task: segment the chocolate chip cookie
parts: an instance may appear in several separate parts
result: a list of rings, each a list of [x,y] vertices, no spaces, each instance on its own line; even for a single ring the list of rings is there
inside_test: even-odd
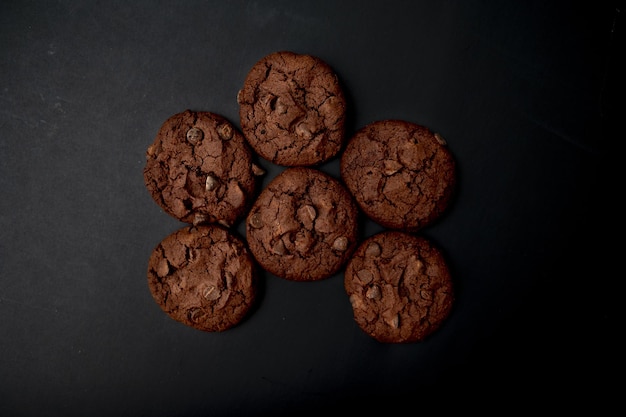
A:
[[[257,293],[257,267],[243,240],[222,226],[211,224],[210,225],[188,226],[169,235],[159,243],[150,256],[147,276],[150,290],[157,304],[174,320],[200,330],[212,332],[224,331],[240,323],[248,314],[254,305]]]
[[[401,120],[383,120],[374,122],[358,130],[349,140],[341,157],[340,166],[341,177],[361,209],[370,219],[387,228],[412,232],[417,231],[437,220],[448,206],[452,198],[456,182],[456,171],[455,162],[444,139],[438,134],[421,125]]]
[[[246,221],[246,236],[251,253],[262,267],[276,276],[295,281],[312,281],[324,279],[339,271],[352,253],[358,243],[358,208],[347,190],[338,180],[314,168],[306,167],[291,167],[280,173],[263,189],[251,208]]]
[[[253,153],[242,134],[224,117],[214,113],[187,110],[170,117],[163,123],[154,141],[147,150],[147,160],[144,169],[144,181],[153,199],[165,212],[184,222],[196,225],[203,223],[220,223],[226,226],[230,226],[239,219],[243,218],[256,195],[257,179],[265,171],[253,163]]]
[[[346,266],[344,284],[352,306],[355,321],[362,330],[380,342],[391,343],[405,343],[421,341],[440,327],[451,311],[454,299],[452,282],[450,272],[441,251],[425,238],[399,231],[383,231],[367,239],[360,244]]]
[[[244,136],[259,155],[275,164],[285,166],[311,166],[328,160],[338,153],[344,142],[346,110],[346,100],[337,76],[329,65],[317,57],[285,51],[270,54],[262,58],[251,68],[238,95],[240,122]]]

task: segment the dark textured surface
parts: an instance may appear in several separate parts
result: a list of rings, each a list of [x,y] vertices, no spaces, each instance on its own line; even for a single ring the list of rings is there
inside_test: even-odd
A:
[[[560,410],[592,404],[596,415],[618,398],[621,327],[615,316],[623,304],[620,241],[621,143],[625,134],[615,103],[623,98],[623,9],[606,2],[524,1],[249,1],[209,2],[47,1],[0,1],[0,416],[176,416],[277,415],[301,412],[357,411],[434,404],[441,410],[454,403],[481,412],[508,399],[505,410],[526,406],[545,410],[544,398]],[[277,49],[317,55],[335,69],[348,98],[347,134],[373,121],[393,117],[418,123],[441,133],[458,163],[458,192],[448,213],[421,233],[435,241],[449,261],[458,298],[444,326],[422,343],[390,347],[372,340],[355,324],[341,274],[318,282],[292,282],[265,274],[259,306],[245,323],[218,335],[199,331],[172,321],[153,301],[146,282],[147,261],[156,244],[182,225],[155,205],[142,180],[145,153],[166,117],[186,109],[215,112],[238,121],[237,93],[253,63]],[[338,177],[337,158],[320,168]],[[267,163],[264,185],[281,170]],[[436,402],[432,394],[444,391],[446,402]],[[366,236],[380,228],[364,223]]]

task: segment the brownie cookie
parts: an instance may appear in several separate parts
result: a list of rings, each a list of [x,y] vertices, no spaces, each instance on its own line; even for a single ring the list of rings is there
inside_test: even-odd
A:
[[[240,122],[244,136],[259,155],[275,164],[285,166],[310,166],[326,161],[338,153],[344,142],[346,107],[346,100],[338,79],[330,66],[317,57],[285,51],[270,54],[261,59],[251,68],[237,97],[240,108]]]
[[[326,278],[337,272],[345,263],[356,247],[358,236],[358,209],[350,194],[338,180],[316,169],[308,167],[291,167],[278,174],[261,192],[248,214],[246,224],[246,236],[251,253],[262,267],[276,276],[295,281],[313,281]]]
[[[197,112],[186,110],[167,119],[161,127],[154,141],[147,150],[147,160],[144,170],[144,181],[152,197],[163,210],[172,216],[186,223],[194,224],[218,222],[229,227],[237,220],[244,217],[256,194],[257,179],[264,171],[253,163],[253,153],[242,134],[225,117],[209,112]]]
[[[150,290],[157,303],[172,319],[197,329],[212,332],[219,332],[230,328],[241,322],[247,315],[255,301],[257,284],[256,265],[243,240],[221,226],[214,224],[209,225],[188,226],[173,233],[160,242],[150,256],[147,278]]]
[[[449,205],[456,181],[455,162],[443,138],[439,135],[420,125],[400,120],[384,120],[374,122],[362,128],[351,137],[341,157],[340,166],[341,177],[364,213],[372,220],[387,228],[414,232],[434,222]]]
[[[404,343],[420,341],[440,327],[451,311],[454,297],[450,273],[442,253],[430,243],[427,239],[399,231],[383,231],[367,239],[360,244],[347,264],[345,273],[344,284],[352,306],[355,321],[362,330],[380,342],[391,343]]]

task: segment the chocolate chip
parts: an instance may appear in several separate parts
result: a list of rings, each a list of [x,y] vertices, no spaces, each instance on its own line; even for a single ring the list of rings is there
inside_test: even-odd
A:
[[[194,145],[196,144],[203,139],[204,134],[202,130],[196,127],[192,127],[187,131],[186,136],[187,140],[192,144]]]
[[[209,216],[205,215],[207,214],[199,213],[195,213],[192,224],[195,226],[208,221],[209,220]]]
[[[367,247],[366,250],[366,255],[368,256],[372,256],[376,257],[380,255],[381,253],[381,248],[379,244],[375,242],[370,242]]]
[[[447,143],[445,139],[438,133],[434,133],[435,138],[440,145],[447,145]]]
[[[156,272],[159,277],[163,277],[169,274],[170,268],[169,264],[167,260],[168,259],[162,259],[158,264]]]
[[[231,226],[231,224],[225,220],[223,219],[221,219],[217,221],[217,223],[227,228],[230,228]]]
[[[223,124],[217,128],[218,132],[218,133],[221,139],[226,140],[230,140],[233,136],[233,129],[231,125],[229,124]]]
[[[231,272],[227,271],[225,271],[225,275],[226,287],[228,288],[232,288],[234,283],[235,278]]]
[[[297,135],[307,140],[311,139],[313,136],[313,132],[311,131],[311,127],[307,124],[303,122],[296,126],[295,131],[296,135]]]
[[[280,97],[278,97],[275,102],[274,105],[274,111],[279,114],[283,114],[287,113],[288,107]]]
[[[257,229],[263,227],[264,224],[259,213],[255,213],[250,217],[249,222],[250,226]]]
[[[210,300],[214,300],[220,297],[220,292],[218,288],[212,285],[209,285],[203,290],[202,295],[205,299]]]
[[[218,180],[214,177],[210,175],[208,175],[205,182],[205,187],[206,191],[211,191],[215,189],[218,185]]]
[[[315,208],[311,205],[304,205],[299,207],[297,211],[297,217],[299,221],[303,224],[305,228],[309,229],[309,230],[313,228],[313,222],[317,216],[317,212]]]
[[[188,310],[188,319],[192,322],[196,323],[200,321],[200,320],[204,315],[204,313],[202,309],[198,307],[194,307]]]
[[[398,314],[395,314],[385,320],[386,323],[391,327],[395,329],[399,328],[400,320],[400,318]]]
[[[357,271],[357,275],[360,281],[364,284],[366,284],[372,281],[373,277],[373,275],[371,271],[364,269]]]
[[[245,199],[244,193],[240,186],[236,183],[231,183],[227,190],[227,194],[224,199],[234,207],[242,205]]]
[[[349,300],[351,304],[354,309],[359,309],[364,310],[367,308],[366,307],[361,299],[361,298],[354,294],[350,295]]]
[[[266,174],[266,171],[255,163],[252,163],[251,166],[252,171],[253,175],[258,176],[262,176]]]
[[[384,160],[383,162],[384,166],[384,170],[383,171],[385,175],[389,176],[394,174],[398,172],[403,166],[398,161],[394,160]]]
[[[374,285],[368,289],[366,293],[366,297],[370,299],[379,300],[381,297],[381,293],[380,288],[376,285]]]
[[[272,249],[273,253],[281,256],[285,254],[286,252],[286,250],[284,242],[282,240],[278,240],[272,247]]]
[[[418,259],[417,259],[412,263],[411,268],[415,273],[419,273],[422,269],[424,266],[423,262]]]
[[[341,236],[337,238],[334,240],[332,248],[336,250],[342,252],[347,250],[348,246],[348,240],[345,236]]]
[[[261,102],[266,109],[270,109],[267,111],[270,112],[274,110],[276,99],[278,97],[273,94],[267,94],[260,99]]]
[[[196,261],[198,257],[198,255],[197,250],[192,247],[186,247],[185,256],[186,259],[188,263],[192,263]]]

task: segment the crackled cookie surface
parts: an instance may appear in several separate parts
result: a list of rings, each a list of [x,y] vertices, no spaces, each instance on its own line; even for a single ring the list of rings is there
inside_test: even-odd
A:
[[[288,166],[310,166],[326,161],[338,153],[343,144],[346,109],[346,100],[337,77],[330,66],[317,57],[285,51],[270,54],[262,58],[251,68],[237,97],[240,108],[240,123],[245,137],[258,154],[277,165]]]
[[[400,120],[383,120],[374,122],[360,129],[350,138],[342,155],[340,165],[341,177],[364,213],[372,220],[387,228],[414,232],[430,224],[440,217],[450,203],[456,182],[455,161],[444,140],[441,136],[420,125]]]
[[[260,265],[266,270],[277,276],[294,281],[313,281],[326,278],[341,269],[357,245],[358,221],[358,209],[349,193],[338,180],[314,168],[300,167],[292,167],[285,170],[275,177],[262,191],[249,212],[246,222],[246,236],[250,250]]]
[[[150,290],[157,304],[173,319],[184,324],[203,331],[218,332],[231,328],[241,322],[253,307],[257,292],[257,286],[255,264],[243,240],[233,234],[229,230],[217,225],[202,225],[198,226],[188,226],[169,235],[159,243],[150,256],[147,276]]]
[[[263,174],[263,170],[253,163],[252,151],[241,133],[225,117],[209,112],[196,112],[187,110],[170,117],[163,123],[154,141],[147,150],[144,172],[145,184],[154,200],[165,212],[182,221],[190,224],[217,223],[230,226],[237,220],[244,217],[246,212],[255,196],[258,176]]]
[[[360,244],[346,266],[344,285],[352,306],[355,321],[362,330],[380,342],[391,343],[405,343],[421,341],[441,326],[442,322],[449,316],[453,303],[453,287],[449,270],[442,253],[425,238],[398,231],[384,231],[367,239]]]

